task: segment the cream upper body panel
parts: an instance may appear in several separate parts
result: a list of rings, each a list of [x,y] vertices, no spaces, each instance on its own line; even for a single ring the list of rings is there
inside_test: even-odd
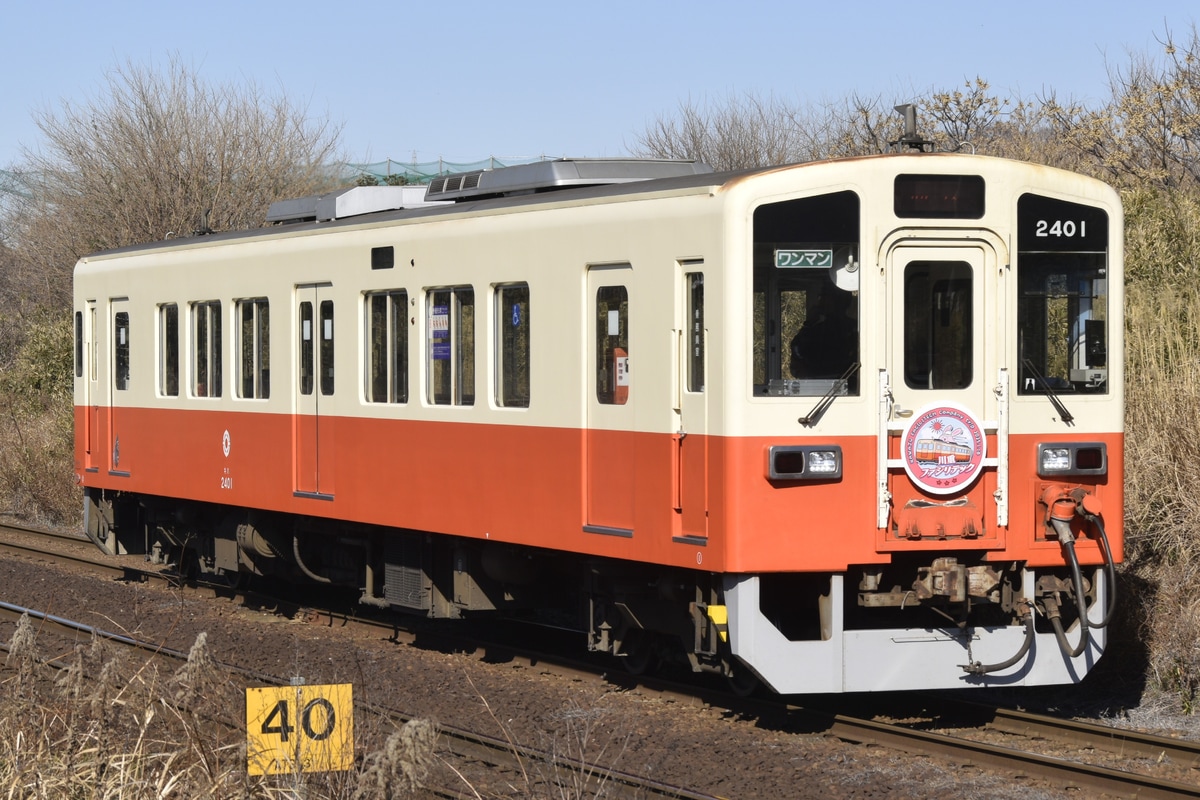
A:
[[[630,265],[630,342],[636,431],[674,433],[679,392],[682,264],[704,273],[707,432],[719,436],[872,436],[888,373],[887,354],[896,335],[889,284],[904,248],[961,246],[978,256],[988,275],[979,310],[997,327],[986,355],[986,380],[1000,385],[1002,369],[1014,381],[1018,327],[1013,269],[1017,197],[1029,192],[1100,207],[1112,221],[1108,259],[1118,271],[1122,260],[1119,197],[1100,182],[1050,168],[976,156],[927,154],[874,157],[798,165],[702,180],[656,191],[588,194],[493,205],[482,203],[331,225],[285,226],[244,234],[168,242],[85,257],[76,268],[76,311],[95,303],[103,339],[110,300],[125,298],[132,318],[132,379],[123,403],[293,414],[294,394],[287,382],[274,385],[267,400],[237,398],[233,304],[248,298],[266,298],[271,314],[270,362],[278,375],[295,362],[296,287],[317,284],[336,307],[337,390],[322,411],[340,415],[572,428],[584,426],[588,349],[587,269],[604,265]],[[814,424],[799,423],[822,398],[761,396],[755,393],[754,218],[764,205],[852,192],[859,208],[857,315],[860,332],[856,394],[835,397]],[[222,345],[227,383],[222,397],[161,397],[153,372],[158,338],[147,335],[162,304],[176,303],[180,311],[182,370],[186,372],[192,332],[185,313],[192,303],[220,300],[227,325]],[[469,406],[431,405],[426,389],[429,292],[444,287],[471,287],[476,305],[475,402]],[[401,406],[366,402],[364,369],[365,293],[404,289],[409,300],[409,400]],[[500,321],[491,299],[496,285],[528,284],[531,321],[529,408],[502,408],[495,403],[494,332]],[[981,175],[989,203],[980,219],[898,219],[891,186],[898,174],[925,173]],[[1068,398],[1079,428],[1119,429],[1122,410],[1119,391]],[[1054,428],[1056,409],[1045,396],[1010,393],[1006,411],[1013,430]],[[1123,378],[1121,325],[1109,331],[1108,381],[1116,388]],[[393,268],[371,270],[371,250],[393,247]],[[1122,280],[1107,285],[1110,307],[1122,307]],[[86,402],[103,405],[107,388],[100,384]]]

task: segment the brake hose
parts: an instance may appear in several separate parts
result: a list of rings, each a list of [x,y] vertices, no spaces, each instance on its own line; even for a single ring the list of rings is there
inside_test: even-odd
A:
[[[1071,647],[1059,616],[1057,603],[1049,603],[1050,611],[1047,615],[1054,629],[1056,638],[1063,653],[1072,658],[1082,654],[1090,640],[1089,627],[1099,629],[1107,626],[1114,616],[1116,605],[1116,585],[1115,566],[1109,541],[1104,526],[1098,515],[1082,511],[1077,507],[1075,512],[1096,526],[1102,547],[1109,596],[1105,615],[1099,623],[1092,623],[1088,620],[1086,598],[1083,588],[1082,573],[1075,549],[1075,540],[1067,526],[1056,526],[1066,558],[1071,568],[1075,600],[1079,618],[1081,637],[1077,646]],[[1028,652],[1035,638],[1035,628],[1032,604],[1025,600],[1025,611],[1021,614],[1026,627],[1026,638],[1019,650],[1010,658],[1003,662],[987,665],[976,662],[960,666],[966,673],[980,675],[1002,670],[1014,665]]]
[[[1054,613],[1047,614],[1055,631],[1056,637],[1063,653],[1072,658],[1083,653],[1089,641],[1086,598],[1084,593],[1082,575],[1075,549],[1074,537],[1060,537],[1062,545],[1071,569],[1074,592],[1079,621],[1081,637],[1077,646],[1071,647],[1065,633],[1055,604]]]
[[[1114,615],[1116,607],[1116,573],[1110,545],[1105,529],[1098,515],[1088,513],[1081,514],[1085,519],[1095,525],[1099,535],[1103,550],[1104,563],[1107,578],[1106,587],[1109,596],[1106,612],[1101,622],[1089,622],[1092,628],[1104,628],[1110,623]]]
[[[1032,605],[1028,600],[1023,600],[1024,610],[1022,615],[1026,628],[1025,638],[1019,650],[1011,657],[1005,661],[994,664],[984,665],[979,662],[975,662],[965,665],[960,665],[965,672],[975,675],[981,675],[1002,670],[1012,666],[1022,659],[1030,649],[1035,637],[1034,613]]]

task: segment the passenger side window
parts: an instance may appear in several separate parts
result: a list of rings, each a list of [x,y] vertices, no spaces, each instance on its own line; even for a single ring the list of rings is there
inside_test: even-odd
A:
[[[178,307],[176,303],[159,305],[159,391],[162,396],[176,397],[179,393],[179,352]]]
[[[496,403],[503,407],[528,408],[530,400],[530,313],[529,288],[527,283],[497,287],[495,292],[496,356]]]
[[[194,335],[192,340],[193,356],[193,372],[195,397],[220,397],[222,393],[222,325],[220,300],[192,303],[193,327]]]
[[[430,291],[427,296],[428,367],[429,402],[436,405],[473,405],[475,390],[475,329],[474,296],[472,287],[457,287]]]
[[[269,301],[264,298],[237,301],[237,310],[239,325],[238,351],[240,362],[240,375],[239,396],[243,398],[266,399],[270,397],[270,326]]]
[[[408,300],[406,291],[399,290],[366,294],[365,300],[368,325],[368,342],[365,351],[367,359],[365,388],[367,400],[373,403],[406,403],[408,398]]]

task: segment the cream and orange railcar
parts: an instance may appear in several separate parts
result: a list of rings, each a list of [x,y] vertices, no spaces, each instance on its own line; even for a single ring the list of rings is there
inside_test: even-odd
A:
[[[501,612],[578,628],[589,650],[608,652],[641,669],[664,657],[787,693],[1078,682],[1102,653],[1122,535],[1122,214],[1117,194],[1096,180],[1039,166],[960,154],[909,153],[715,175],[696,163],[567,159],[438,179],[421,198],[410,188],[363,189],[275,206],[273,227],[164,241],[85,257],[75,270],[77,460],[90,536],[108,552],[137,552],[207,575],[263,574],[361,590],[362,602],[445,618]],[[933,462],[917,457],[918,441],[953,442],[958,455]]]

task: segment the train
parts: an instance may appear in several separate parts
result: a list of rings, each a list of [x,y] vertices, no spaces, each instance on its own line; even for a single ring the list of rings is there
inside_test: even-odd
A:
[[[573,631],[584,649],[639,672],[666,666],[721,676],[735,689],[784,695],[1079,683],[1107,646],[1123,540],[1123,217],[1119,195],[1099,179],[996,157],[909,147],[896,152],[719,173],[697,161],[624,158],[557,159],[437,177],[429,186],[357,187],[273,204],[262,228],[172,238],[84,256],[74,270],[74,456],[88,536],[107,554],[135,556],[213,581],[265,580],[345,590],[367,607],[437,619],[506,617]]]
[[[918,440],[914,449],[914,454],[916,462],[947,463],[969,461],[973,450],[970,445],[957,442],[931,438]]]

